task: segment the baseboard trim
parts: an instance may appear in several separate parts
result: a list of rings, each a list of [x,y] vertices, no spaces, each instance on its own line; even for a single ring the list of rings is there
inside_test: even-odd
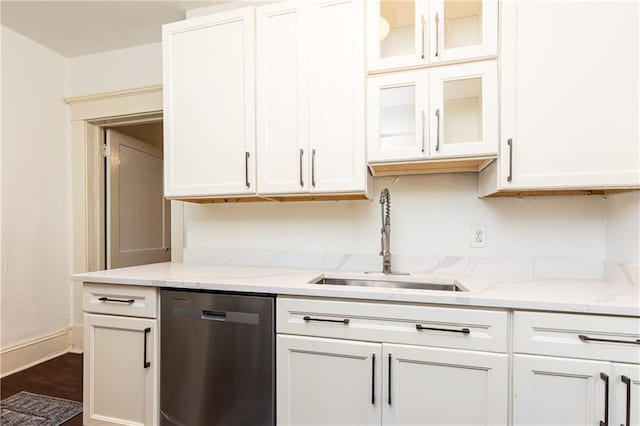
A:
[[[51,359],[69,352],[70,348],[70,344],[69,340],[70,334],[70,329],[65,329],[56,333],[26,342],[0,351],[0,378],[7,376],[31,367]]]

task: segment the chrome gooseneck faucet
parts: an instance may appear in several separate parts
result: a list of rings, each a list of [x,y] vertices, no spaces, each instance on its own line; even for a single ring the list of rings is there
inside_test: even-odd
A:
[[[384,188],[381,192],[380,197],[382,226],[381,231],[381,249],[380,254],[383,258],[383,265],[382,272],[385,274],[391,274],[391,263],[390,240],[390,218],[391,210],[390,193],[388,188]]]

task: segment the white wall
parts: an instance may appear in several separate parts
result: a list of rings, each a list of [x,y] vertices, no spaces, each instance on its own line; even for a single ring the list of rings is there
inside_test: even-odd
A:
[[[2,26],[0,35],[2,46],[2,129],[2,206],[2,291],[1,298],[2,316],[0,345],[2,349],[65,329],[69,323],[71,289],[69,279],[71,253],[70,174],[70,147],[68,110],[64,100],[67,63],[65,58]]]
[[[76,57],[69,59],[69,86],[67,96],[70,97],[95,94],[158,85],[162,84],[162,52],[161,43],[154,43],[130,48]]]
[[[627,264],[636,264],[640,263],[640,191],[630,192],[610,195],[607,197],[606,210],[606,254],[608,262]]]
[[[605,235],[607,228],[605,209],[608,201],[601,196],[562,196],[554,197],[477,199],[477,176],[473,174],[440,175],[399,177],[394,183],[392,178],[375,179],[376,201],[274,203],[251,203],[200,205],[185,203],[186,248],[238,248],[264,250],[319,251],[338,253],[375,253],[379,250],[380,208],[377,196],[382,187],[390,185],[392,205],[392,250],[393,254],[559,259],[577,259],[600,262],[605,260]],[[487,224],[488,248],[470,248],[471,224]]]

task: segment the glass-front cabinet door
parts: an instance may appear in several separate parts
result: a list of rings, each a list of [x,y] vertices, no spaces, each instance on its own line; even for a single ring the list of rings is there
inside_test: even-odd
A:
[[[367,138],[368,156],[369,161],[384,161],[425,159],[428,155],[428,124],[426,115],[428,106],[428,81],[427,74],[423,71],[409,71],[402,73],[377,76],[368,78]]]
[[[443,157],[458,157],[496,154],[498,145],[497,67],[495,60],[461,65],[454,65],[433,69],[430,73],[430,153],[432,158]]]
[[[428,27],[430,28],[429,34],[430,44],[430,63],[457,61],[473,58],[487,57],[497,55],[498,29],[498,0],[430,0],[429,5],[430,10]]]
[[[428,0],[367,0],[366,4],[367,12],[367,21],[368,67],[369,71],[377,71],[414,66],[429,63],[427,22],[428,18]]]

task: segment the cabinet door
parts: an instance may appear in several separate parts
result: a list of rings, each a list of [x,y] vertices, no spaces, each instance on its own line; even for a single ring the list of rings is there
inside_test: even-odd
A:
[[[381,345],[379,344],[307,337],[278,335],[276,347],[277,401],[277,415],[278,425],[381,425],[380,397],[381,355]]]
[[[325,1],[313,1],[309,7],[310,46],[310,128],[311,168],[311,192],[366,192],[366,173],[364,135],[365,80],[364,45],[364,2],[360,0]]]
[[[430,0],[429,4],[430,10],[429,16],[430,38],[430,59],[431,63],[454,61],[493,56],[497,55],[498,35],[498,0],[470,0],[466,1],[454,0]]]
[[[594,425],[604,419],[605,407],[605,380],[601,379],[601,374],[610,375],[610,363],[604,362],[561,358],[515,355],[513,369],[513,423],[519,425]]]
[[[442,67],[431,71],[430,76],[430,157],[459,157],[479,155],[496,154],[498,146],[498,101],[497,78],[497,63],[492,61]]]
[[[428,133],[427,116],[428,84],[427,73],[420,71],[409,71],[401,73],[370,77],[367,82],[368,86],[367,131],[367,151],[368,161],[385,161],[425,159],[428,155]]]
[[[88,425],[158,425],[158,359],[157,320],[115,316],[84,314],[84,348],[83,424]]]
[[[639,50],[638,22],[640,2],[554,2],[524,1],[502,3],[501,67],[502,79],[502,138],[499,183],[503,189],[559,189],[640,186],[640,149],[638,128]]]
[[[428,63],[428,22],[427,0],[367,0],[367,39],[368,67],[369,71],[377,71],[409,67]]]
[[[387,344],[383,344],[383,425],[473,425],[506,424],[508,412],[508,360],[506,354],[494,354],[478,352]]]
[[[308,185],[306,175],[308,171],[308,82],[307,53],[308,49],[305,20],[306,10],[300,2],[290,2],[260,7],[256,9],[257,55],[257,159],[258,189],[261,194],[304,192]]]
[[[610,424],[614,425],[629,426],[640,426],[640,365],[616,363],[612,364],[611,384],[611,400],[610,404],[611,420]]]
[[[204,196],[251,193],[255,191],[254,171],[254,12],[251,7],[170,24],[163,27],[164,120],[165,142],[165,195],[169,197]]]

